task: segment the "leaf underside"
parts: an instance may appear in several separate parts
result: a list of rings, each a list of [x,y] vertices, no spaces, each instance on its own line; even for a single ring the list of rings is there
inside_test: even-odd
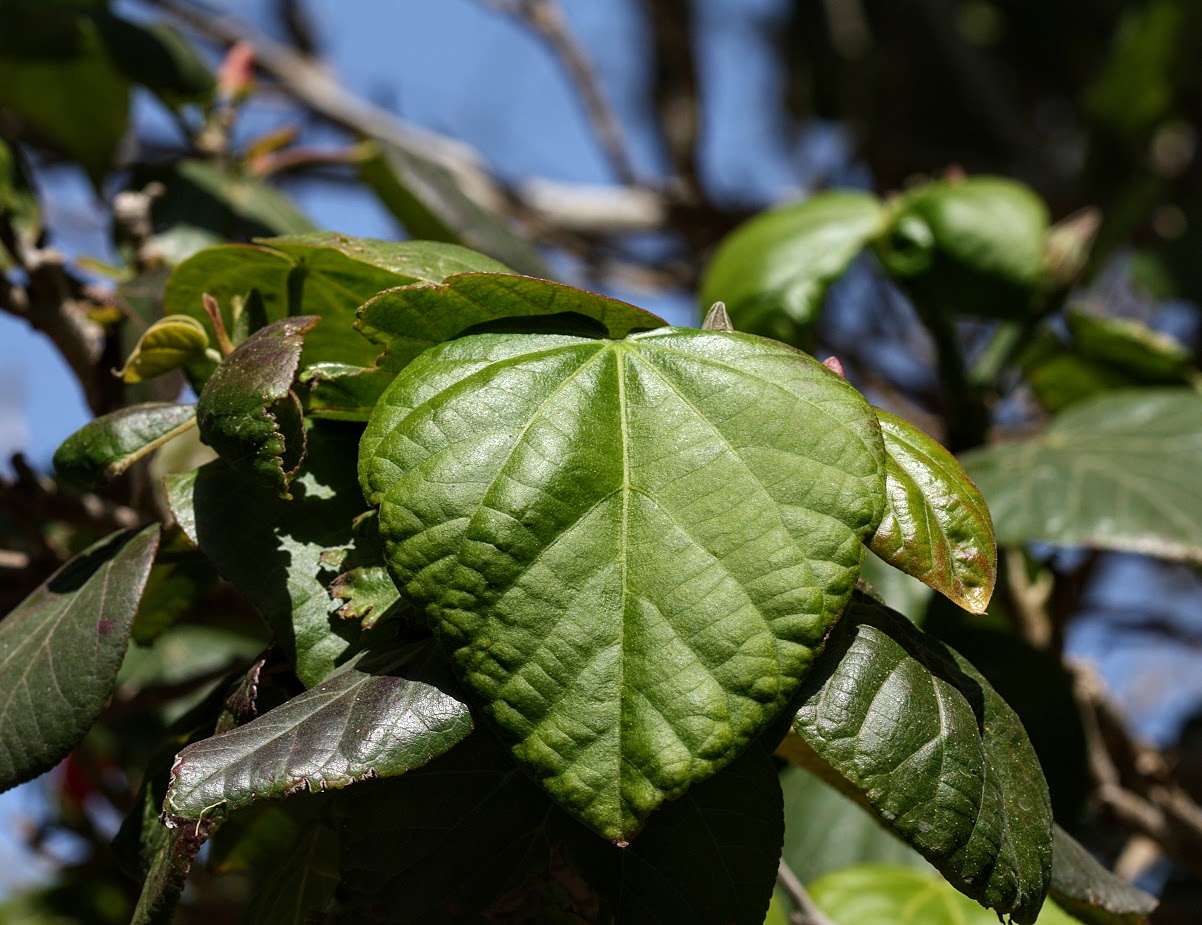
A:
[[[782,345],[745,335],[665,328],[615,341],[548,335],[474,335],[432,349],[406,368],[381,400],[360,446],[360,476],[368,501],[379,506],[386,563],[403,594],[424,606],[459,675],[488,718],[504,733],[517,760],[568,810],[615,842],[629,840],[654,808],[725,765],[785,707],[852,591],[868,536],[883,510],[883,452],[875,419],[857,391],[815,360]]]

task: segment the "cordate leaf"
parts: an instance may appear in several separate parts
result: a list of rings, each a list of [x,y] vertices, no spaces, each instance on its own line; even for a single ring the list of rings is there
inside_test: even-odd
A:
[[[825,875],[809,886],[808,890],[815,904],[833,925],[998,925],[998,916],[956,892],[951,886],[929,871],[878,864],[869,864],[839,870]],[[1074,920],[1049,902],[1041,910],[1037,920],[1038,925],[1073,925]]]
[[[706,268],[700,285],[702,305],[724,300],[736,330],[767,336],[801,346],[808,340],[828,290],[870,240],[884,228],[884,210],[879,200],[868,194],[851,191],[834,191],[817,194],[799,203],[786,205],[756,216],[725,239]]]
[[[1000,177],[978,176],[930,182],[893,202],[888,232],[876,240],[877,251],[889,273],[904,280],[918,297],[963,313],[1007,317],[1025,314],[1031,306],[1033,295],[1044,282],[1048,216],[1045,204],[1025,185]]]
[[[860,597],[847,609],[805,685],[794,727],[810,754],[793,755],[865,805],[894,833],[916,848],[960,891],[1020,923],[1034,922],[1050,885],[1052,858],[1052,819],[1049,796],[1036,756],[1017,717],[970,664],[887,608]]]
[[[1202,455],[1202,394],[1189,389],[1118,390],[1074,405],[1052,419],[1047,428],[1035,437],[966,454],[961,461],[989,504],[1000,544],[1017,544],[1034,540],[1130,551],[1172,559],[1202,562],[1202,496],[1198,491],[1197,464]]]
[[[990,515],[983,499],[953,454],[910,422],[877,408],[886,454],[886,511],[868,547],[882,559],[940,592],[972,613],[984,613],[996,582],[997,549]]]
[[[276,487],[281,497],[290,498],[288,487],[304,458],[304,434],[300,422],[299,402],[291,388],[298,367],[305,334],[322,320],[314,316],[297,316],[276,321],[252,335],[221,363],[201,392],[196,410],[201,439],[235,467],[243,468]]]
[[[474,335],[429,350],[405,369],[379,403],[360,445],[360,477],[368,502],[378,506],[386,563],[403,595],[426,609],[432,625],[481,710],[503,731],[517,760],[568,810],[615,842],[633,838],[650,812],[728,763],[785,708],[854,587],[866,540],[883,514],[884,454],[876,418],[857,391],[815,359],[778,343],[746,335],[665,328],[615,341],[552,335]]]
[[[163,807],[168,819],[179,822],[216,817],[259,800],[282,797],[300,790],[338,789],[367,778],[396,776],[421,766],[469,734],[474,724],[433,644],[428,641],[405,644],[387,651],[363,653],[321,683],[243,726],[191,744],[177,755]]]
[[[410,286],[382,292],[363,307],[357,327],[372,340],[386,348],[378,362],[382,368],[395,372],[405,367],[423,351],[481,325],[523,318],[552,318],[575,314],[599,322],[610,337],[621,338],[633,331],[663,327],[666,323],[661,318],[627,303],[555,283],[519,276],[494,273],[465,273],[450,277],[441,285]]]
[[[328,676],[358,638],[359,626],[336,615],[340,602],[331,598],[325,585],[337,574],[331,571],[323,580],[322,552],[352,544],[352,522],[362,511],[354,476],[357,433],[337,425],[312,426],[308,434],[308,453],[304,469],[291,485],[293,500],[283,501],[268,486],[246,479],[221,461],[163,479],[172,513],[192,542],[199,546],[223,577],[238,587],[262,613],[303,684],[311,688]]]
[[[1089,925],[1141,925],[1158,904],[1155,898],[1116,876],[1104,867],[1074,838],[1057,825],[1054,829],[1051,897],[1078,920]]]
[[[68,562],[0,622],[0,689],[5,692],[0,710],[0,792],[49,770],[75,747],[100,714],[112,690],[127,644],[131,624],[160,539],[157,524],[141,530],[123,530],[97,543]]]
[[[196,422],[196,406],[171,403],[148,403],[120,409],[92,420],[67,438],[54,454],[53,462],[57,476],[63,481],[81,487],[91,488],[120,475],[131,465],[168,441],[194,426]]]
[[[123,368],[117,373],[126,383],[137,383],[205,359],[209,340],[205,327],[195,319],[186,315],[169,315],[154,323],[142,334]]]

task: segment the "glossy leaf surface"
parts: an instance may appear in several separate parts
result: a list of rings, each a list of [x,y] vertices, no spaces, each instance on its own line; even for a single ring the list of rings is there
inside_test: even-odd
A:
[[[5,692],[0,705],[0,792],[52,768],[75,747],[100,714],[111,693],[126,649],[132,621],[157,548],[159,532],[156,524],[140,531],[126,530],[106,538],[69,561],[0,622],[0,689]]]
[[[1188,389],[1118,390],[1072,406],[1054,418],[1043,432],[1028,440],[999,445],[965,455],[963,463],[989,504],[1000,544],[1015,544],[1034,540],[1123,550],[1202,563],[1202,495],[1198,491],[1198,461],[1202,456],[1202,394]]]
[[[663,319],[627,303],[555,283],[518,276],[492,273],[465,273],[448,278],[442,285],[412,286],[383,292],[364,306],[358,326],[363,333],[386,349],[378,365],[393,372],[404,368],[423,351],[475,327],[491,323],[504,323],[506,319],[539,318],[553,319],[572,313],[600,323],[609,337],[621,338],[633,331],[665,326]]]
[[[983,498],[953,455],[939,443],[906,420],[876,408],[885,444],[887,510],[870,543],[870,548],[877,556],[935,589],[969,611],[984,613],[995,585],[997,552],[991,518]]]
[[[223,814],[261,799],[279,798],[299,790],[337,789],[367,778],[396,776],[421,766],[465,737],[474,725],[466,705],[454,694],[455,686],[434,646],[427,641],[361,655],[318,685],[246,724],[187,746],[176,758],[164,807],[169,816],[182,821]]]
[[[1036,756],[1016,716],[975,669],[899,615],[863,598],[854,602],[840,621],[806,684],[793,728],[813,753],[814,768],[869,808],[888,828],[923,854],[958,890],[1020,923],[1033,922],[1048,890],[1051,874],[1052,817],[1048,793]]]
[[[188,365],[203,360],[209,343],[208,335],[203,325],[195,319],[186,315],[169,315],[151,325],[140,337],[125,365],[119,373],[126,383],[137,383]]]
[[[1053,836],[1053,868],[1051,897],[1078,920],[1093,925],[1141,925],[1158,904],[1155,898],[1116,876],[1100,864],[1083,846],[1057,824]]]
[[[130,465],[153,449],[193,426],[196,414],[195,406],[170,403],[150,403],[126,407],[94,419],[67,438],[55,453],[53,461],[57,476],[64,481],[83,487],[93,487],[119,475]]]
[[[238,587],[262,613],[273,630],[277,642],[307,688],[322,682],[344,659],[360,633],[358,624],[336,615],[340,602],[331,598],[325,585],[336,576],[336,571],[323,572],[322,552],[351,544],[353,519],[363,511],[355,487],[354,465],[357,434],[333,425],[310,428],[305,468],[292,484],[292,501],[280,500],[271,488],[243,477],[221,461],[184,473],[164,478],[169,505],[180,526],[226,579]]]
[[[300,423],[299,401],[290,389],[296,374],[306,333],[322,319],[312,316],[301,316],[278,320],[252,335],[220,364],[200,394],[196,410],[201,439],[234,466],[245,469],[275,488],[284,499],[290,497],[288,488],[304,457],[304,438]]]
[[[664,328],[617,341],[550,335],[481,335],[465,337],[430,350],[405,369],[378,405],[360,446],[360,476],[368,502],[378,505],[386,563],[403,594],[423,607],[480,709],[504,732],[518,760],[569,810],[611,840],[629,840],[654,808],[722,767],[763,730],[793,694],[854,587],[866,539],[883,511],[883,450],[875,418],[859,393],[821,363],[786,346],[744,335]]]
[[[875,196],[849,191],[819,193],[805,200],[763,213],[737,229],[723,241],[705,270],[701,285],[701,298],[704,308],[719,300],[725,302],[736,329],[796,344],[806,338],[820,311],[828,288],[884,225],[884,209]]]

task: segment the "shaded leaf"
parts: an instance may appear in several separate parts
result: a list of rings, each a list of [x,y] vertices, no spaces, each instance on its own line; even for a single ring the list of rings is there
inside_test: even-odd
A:
[[[200,394],[196,410],[201,439],[234,466],[244,469],[276,488],[282,498],[291,498],[288,489],[304,458],[304,436],[300,421],[299,403],[291,388],[298,367],[305,334],[322,319],[312,316],[298,316],[274,322],[248,338],[218,366]]]
[[[997,551],[989,509],[953,454],[910,422],[877,408],[886,454],[886,511],[868,547],[885,561],[920,580],[971,612],[984,613],[992,593],[997,577]]]
[[[381,400],[360,445],[360,474],[367,499],[378,506],[387,566],[405,596],[424,608],[481,711],[502,728],[517,759],[563,805],[609,839],[629,840],[654,808],[727,764],[778,715],[797,687],[854,587],[866,540],[883,511],[883,451],[875,418],[859,393],[818,361],[783,345],[746,335],[663,328],[617,341],[549,335],[475,335],[435,347],[408,366]]]
[[[313,914],[322,912],[333,901],[339,882],[338,860],[340,841],[337,831],[327,823],[319,822],[307,827],[290,847],[280,863],[274,864],[247,908],[245,919],[258,925],[304,925],[312,920]]]
[[[341,617],[359,619],[365,629],[371,628],[383,619],[409,610],[408,604],[403,601],[384,564],[383,551],[378,531],[376,513],[372,513],[359,518],[355,523],[353,543],[347,549],[333,550],[323,554],[323,562],[343,570],[330,585],[330,592],[334,597],[347,602],[337,611]]]
[[[286,195],[263,179],[244,175],[211,161],[192,159],[182,159],[173,163],[173,170],[188,188],[188,194],[206,196],[235,218],[255,229],[261,228],[276,234],[304,233],[313,229],[312,223],[293,203]]]
[[[212,73],[194,46],[169,24],[162,22],[137,23],[102,12],[97,17],[97,25],[115,64],[130,80],[144,86],[169,105],[177,106],[188,101],[202,101],[212,93],[215,83]]]
[[[1053,836],[1053,867],[1051,897],[1078,920],[1093,925],[1141,925],[1158,904],[1155,898],[1116,876],[1100,864],[1086,849],[1059,826],[1055,826]]]
[[[503,262],[518,272],[537,277],[548,277],[550,273],[537,250],[509,228],[503,219],[487,210],[464,192],[459,181],[447,169],[416,149],[406,149],[394,144],[369,143],[362,146],[358,174],[364,184],[375,191],[381,202],[404,226],[410,237],[464,245]]]
[[[194,743],[177,755],[163,809],[176,822],[216,817],[259,800],[282,797],[300,790],[340,789],[362,779],[401,775],[441,754],[469,733],[473,725],[469,710],[454,693],[454,687],[432,643],[422,642],[359,656],[316,686],[245,725]]]
[[[220,572],[250,599],[268,621],[283,652],[307,688],[317,685],[335,669],[359,635],[359,624],[337,617],[339,601],[331,599],[325,586],[335,573],[323,578],[322,552],[351,544],[353,521],[363,510],[355,486],[356,431],[329,424],[309,429],[306,466],[290,487],[294,498],[284,502],[269,487],[247,480],[221,461],[184,473],[164,478],[170,508],[180,526]]]
[[[960,313],[1014,318],[1028,311],[1045,274],[1045,242],[1048,226],[1047,207],[1027,186],[1001,177],[976,176],[963,179],[934,181],[900,197],[894,204],[888,232],[877,241],[877,251],[889,273],[904,280],[921,302]]]
[[[363,307],[357,326],[366,337],[386,348],[378,363],[383,369],[396,372],[408,365],[423,351],[482,325],[526,318],[548,321],[576,314],[600,323],[609,337],[621,339],[633,331],[663,327],[666,323],[661,318],[627,303],[552,282],[498,273],[466,273],[449,277],[443,284],[405,287],[382,292]]]
[[[1016,716],[973,667],[885,607],[859,599],[849,607],[805,685],[794,728],[813,754],[801,760],[865,805],[893,832],[920,851],[961,892],[1022,924],[1034,921],[1049,887],[1052,861],[1052,820],[1049,797],[1036,756]]]
[[[74,748],[98,717],[110,694],[127,647],[129,630],[159,542],[158,525],[140,530],[123,530],[97,543],[65,564],[0,622],[0,690],[6,691],[0,711],[0,792],[32,778],[54,766]]]
[[[27,246],[35,245],[42,231],[42,216],[35,186],[19,149],[0,136],[0,214],[12,229],[16,237]],[[12,255],[7,254],[4,243],[0,243],[0,270],[9,268]]]
[[[1123,550],[1202,563],[1202,498],[1197,489],[1197,461],[1202,455],[1202,394],[1188,389],[1134,390],[1115,391],[1074,405],[1055,417],[1038,436],[965,454],[962,462],[988,502],[1000,544],[1016,544],[1034,540]]]
[[[126,407],[94,419],[67,438],[54,454],[53,462],[58,478],[69,484],[91,488],[118,476],[135,462],[173,438],[195,425],[196,406],[171,403],[149,403]]]
[[[125,365],[118,373],[126,383],[136,383],[205,360],[209,339],[204,326],[192,317],[185,315],[169,315],[151,325],[140,337]]]
[[[961,895],[935,874],[911,868],[875,864],[858,866],[828,873],[807,888],[815,904],[830,920],[833,925],[998,925],[998,915]],[[1035,921],[1042,925],[1073,925],[1074,920],[1051,903],[1046,903]]]
[[[150,644],[196,605],[217,580],[217,575],[209,562],[190,542],[178,527],[164,529],[163,536],[131,629],[131,639],[142,646]]]
[[[780,207],[756,216],[725,238],[706,267],[701,281],[700,294],[704,307],[723,300],[736,329],[803,346],[808,341],[830,285],[842,275],[859,252],[883,229],[884,213],[881,202],[871,195],[850,190],[819,193],[801,202]]]
[[[304,369],[298,377],[300,382],[309,388],[304,398],[306,413],[317,417],[366,422],[380,397],[392,380],[393,374],[385,370],[330,363],[319,363]]]

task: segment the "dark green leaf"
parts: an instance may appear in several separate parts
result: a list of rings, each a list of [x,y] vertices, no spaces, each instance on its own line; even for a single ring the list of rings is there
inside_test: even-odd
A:
[[[815,769],[868,807],[888,828],[923,854],[958,890],[1020,923],[1033,923],[1049,887],[1052,859],[1052,818],[1048,793],[1036,756],[1016,716],[972,666],[887,608],[861,598],[849,607],[805,685],[794,728],[811,751]]]
[[[97,185],[112,164],[116,149],[126,130],[129,108],[129,84],[113,62],[93,19],[47,10],[23,17],[20,25],[10,19],[8,27],[29,47],[0,46],[0,108],[10,108],[43,139],[81,164]],[[66,43],[53,49],[37,47],[40,36],[52,31]]]
[[[54,766],[71,751],[97,719],[112,690],[127,644],[132,621],[160,539],[157,524],[141,530],[121,531],[92,546],[62,567],[0,622],[0,687],[5,693],[0,711],[0,792],[32,778]]]
[[[197,604],[201,598],[215,583],[217,576],[208,560],[195,548],[177,526],[165,530],[154,565],[151,570],[131,631],[131,640],[141,645],[149,645]]]
[[[805,200],[761,214],[739,228],[724,240],[705,269],[701,285],[701,299],[705,308],[717,301],[724,301],[736,329],[800,345],[807,341],[830,285],[842,275],[858,253],[884,228],[884,211],[879,200],[868,194],[850,191],[820,193]]]
[[[1198,461],[1202,456],[1202,394],[1182,389],[1129,390],[1109,393],[1075,405],[1056,416],[1041,434],[1023,441],[995,446],[966,455],[962,462],[988,502],[1000,544],[1017,544],[1033,540],[1125,550],[1202,563],[1202,496],[1198,491]]]
[[[928,585],[971,612],[984,613],[996,582],[997,552],[991,517],[983,499],[953,455],[943,446],[909,422],[877,408],[886,451],[886,512],[870,543],[871,550],[887,562]]]
[[[302,370],[298,380],[309,388],[304,399],[306,414],[337,420],[367,421],[373,408],[393,378],[393,374],[385,370],[330,363],[320,363]]]
[[[92,420],[65,440],[56,452],[53,461],[57,476],[65,482],[83,487],[94,487],[121,474],[132,464],[174,437],[195,425],[196,406],[170,403],[152,403],[127,407]]]
[[[958,893],[936,874],[911,868],[882,865],[863,865],[829,873],[810,885],[809,891],[815,903],[834,925],[999,925],[998,915]],[[1038,925],[1073,925],[1073,919],[1048,902],[1037,917]]]
[[[0,214],[10,226],[18,239],[28,246],[35,245],[42,231],[42,216],[36,190],[20,150],[0,137]],[[0,271],[8,268],[11,258],[0,243]]]
[[[291,388],[298,367],[306,333],[322,320],[314,316],[297,316],[276,321],[252,335],[221,363],[200,392],[196,413],[201,439],[230,463],[275,486],[282,498],[291,498],[288,489],[304,458],[304,437],[299,416],[299,403]]]
[[[244,175],[210,161],[182,159],[174,164],[174,170],[180,179],[196,193],[208,196],[231,215],[255,228],[261,228],[275,234],[297,234],[311,231],[314,225],[283,193],[263,179]]]
[[[359,625],[336,615],[340,602],[330,597],[325,584],[336,576],[332,571],[323,579],[322,552],[351,545],[353,521],[362,511],[354,479],[357,433],[334,424],[310,428],[306,466],[292,484],[293,501],[279,500],[269,488],[244,478],[220,462],[165,479],[170,508],[181,527],[226,578],[235,584],[264,614],[284,652],[306,687],[317,685],[341,662],[359,633]]]
[[[905,280],[920,301],[960,313],[1006,317],[1024,314],[1030,308],[1033,295],[1044,281],[1048,218],[1046,206],[1028,187],[1004,178],[979,176],[962,179],[931,182],[900,198],[894,206],[888,233],[878,240],[877,250],[888,272]]]
[[[1141,925],[1158,904],[1155,898],[1116,876],[1100,864],[1086,849],[1059,826],[1054,827],[1051,897],[1077,919],[1090,925]]]
[[[146,87],[169,105],[178,105],[187,101],[202,101],[211,95],[215,84],[213,75],[194,46],[169,24],[161,22],[137,23],[102,12],[97,18],[98,27],[114,62],[130,80]]]
[[[273,865],[265,881],[256,892],[246,912],[246,921],[261,925],[307,925],[333,901],[339,882],[338,862],[340,843],[338,832],[327,823],[319,822],[306,828],[279,863]]]
[[[475,335],[429,350],[403,370],[377,407],[360,446],[360,474],[368,501],[381,506],[380,530],[390,571],[405,596],[424,607],[469,690],[508,738],[517,758],[564,806],[610,839],[629,840],[654,808],[727,764],[782,711],[853,589],[867,539],[883,512],[884,458],[876,419],[857,391],[819,362],[789,347],[746,335],[665,328],[615,341],[548,335]]]
[[[169,817],[180,822],[216,817],[259,800],[282,797],[300,790],[334,790],[364,779],[400,775],[422,765],[466,736],[474,724],[466,706],[452,693],[455,688],[431,642],[405,644],[390,651],[360,655],[316,686],[247,724],[188,746],[176,758],[164,807]]]
[[[458,180],[443,166],[417,150],[407,150],[399,146],[370,144],[364,146],[358,173],[364,184],[374,190],[382,203],[405,227],[410,237],[464,245],[503,262],[518,272],[544,278],[550,274],[538,251],[510,229],[501,218],[485,209],[463,191]]]
[[[155,322],[143,332],[125,365],[118,373],[126,383],[137,383],[173,370],[205,361],[209,339],[203,324],[188,315],[169,315]]]
[[[663,327],[667,322],[652,314],[627,303],[547,281],[496,273],[465,273],[450,277],[441,285],[410,286],[382,292],[363,307],[357,326],[367,337],[386,348],[378,362],[381,367],[395,373],[406,366],[423,351],[481,325],[513,319],[531,318],[542,321],[566,315],[578,315],[600,323],[611,338],[622,338],[633,331]]]

